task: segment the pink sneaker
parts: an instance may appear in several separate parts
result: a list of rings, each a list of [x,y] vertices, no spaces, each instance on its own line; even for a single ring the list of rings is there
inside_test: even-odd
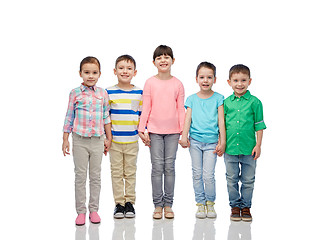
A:
[[[78,215],[75,221],[76,225],[81,226],[85,224],[85,214],[78,214]]]
[[[97,212],[92,212],[92,214],[91,212],[89,216],[91,223],[96,224],[97,224],[101,222],[101,218],[99,216]]]

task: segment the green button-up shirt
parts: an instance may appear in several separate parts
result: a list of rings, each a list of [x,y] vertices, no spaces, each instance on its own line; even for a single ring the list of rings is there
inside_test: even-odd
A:
[[[256,144],[256,139],[255,132],[266,128],[263,118],[263,109],[261,101],[256,97],[252,95],[247,91],[244,95],[239,98],[234,94],[228,97],[224,102],[224,107],[226,130],[226,153],[232,155],[251,155],[252,151]]]

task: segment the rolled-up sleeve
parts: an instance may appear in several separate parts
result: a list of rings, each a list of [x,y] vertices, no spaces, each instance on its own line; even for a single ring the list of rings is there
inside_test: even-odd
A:
[[[263,107],[261,102],[258,98],[258,100],[254,102],[254,117],[255,127],[255,131],[257,131],[261,130],[266,129],[266,127],[263,116]]]

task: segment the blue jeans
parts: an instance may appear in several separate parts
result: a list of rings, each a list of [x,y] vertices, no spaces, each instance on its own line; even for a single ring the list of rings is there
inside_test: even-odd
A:
[[[227,186],[229,197],[230,206],[233,207],[245,208],[246,207],[250,208],[252,203],[252,198],[255,180],[256,160],[254,160],[252,155],[230,155],[225,153],[224,158],[226,169],[226,174]],[[239,189],[239,182],[243,183]]]
[[[152,182],[152,190],[153,202],[155,207],[159,207],[172,206],[173,202],[174,193],[175,177],[175,164],[176,154],[178,147],[178,143],[180,134],[157,134],[151,133],[149,134],[151,142],[150,145],[151,145],[150,149],[152,168],[151,178]],[[163,189],[163,175],[164,177],[164,192]]]
[[[213,153],[218,143],[206,143],[200,142],[190,137],[190,147],[189,149],[192,161],[192,165],[193,185],[195,196],[195,202],[205,205],[208,200],[214,202],[216,198],[215,175],[215,169],[217,154]]]

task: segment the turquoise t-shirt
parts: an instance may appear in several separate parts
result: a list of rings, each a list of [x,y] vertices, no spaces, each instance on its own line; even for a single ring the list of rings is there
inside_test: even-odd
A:
[[[219,131],[218,122],[218,107],[222,105],[224,101],[224,96],[216,92],[209,98],[203,99],[198,97],[196,93],[188,97],[185,103],[185,108],[190,107],[192,110],[192,119],[190,128],[189,133],[190,137],[191,137],[198,141],[206,143],[213,143],[218,142]]]

